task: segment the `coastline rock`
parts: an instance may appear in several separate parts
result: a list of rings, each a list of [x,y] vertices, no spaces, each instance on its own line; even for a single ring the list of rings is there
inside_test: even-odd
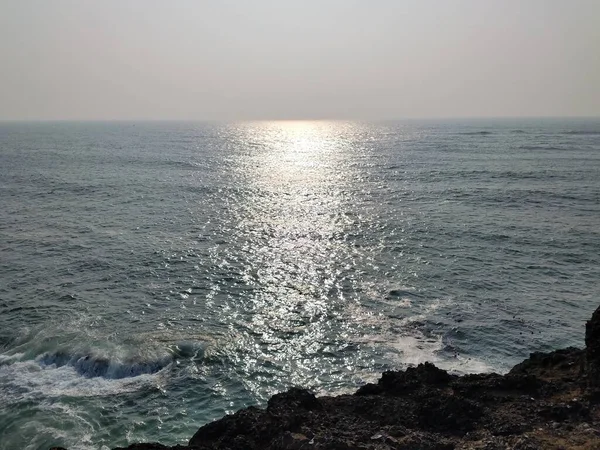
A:
[[[137,444],[127,447],[128,450],[194,449],[198,450],[311,449],[365,450],[410,449],[434,450],[575,449],[583,450],[600,449],[600,353],[600,307],[586,324],[586,349],[567,348],[548,353],[532,353],[528,359],[518,364],[506,376],[493,373],[459,376],[450,374],[428,362],[402,371],[385,371],[377,383],[364,385],[353,395],[317,398],[307,390],[295,388],[273,396],[265,409],[250,407],[201,427],[190,440],[188,446],[169,447],[158,444]]]
[[[600,306],[593,314],[591,319],[586,324],[586,334],[585,338],[586,352],[586,371],[588,386],[596,391],[600,386]]]

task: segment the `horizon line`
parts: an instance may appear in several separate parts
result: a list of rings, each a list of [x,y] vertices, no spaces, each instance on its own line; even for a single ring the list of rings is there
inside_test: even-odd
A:
[[[540,116],[530,115],[516,116],[501,115],[497,116],[443,116],[421,117],[377,118],[309,118],[305,117],[293,118],[243,118],[233,119],[183,118],[65,118],[30,118],[0,119],[0,123],[57,123],[62,122],[91,123],[112,123],[143,122],[164,122],[195,123],[228,123],[251,122],[303,122],[328,122],[389,122],[412,121],[438,121],[442,120],[446,121],[459,120],[513,120],[517,119],[521,120],[528,119],[532,120],[549,119],[557,119],[600,120],[600,115],[567,115],[563,116],[553,115]]]

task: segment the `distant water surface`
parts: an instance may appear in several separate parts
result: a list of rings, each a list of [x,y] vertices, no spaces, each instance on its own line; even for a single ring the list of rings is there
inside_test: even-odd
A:
[[[175,123],[0,123],[0,445],[1,449],[45,449],[54,444],[76,449],[109,447],[142,441],[185,443],[200,425],[248,405],[263,404],[271,394],[297,384],[322,393],[348,392],[386,370],[430,360],[454,372],[505,371],[533,351],[583,344],[584,323],[600,300],[600,120],[519,120],[379,123],[331,122],[266,122],[223,124]]]

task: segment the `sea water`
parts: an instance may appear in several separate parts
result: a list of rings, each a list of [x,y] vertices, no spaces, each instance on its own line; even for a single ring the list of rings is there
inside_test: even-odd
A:
[[[600,301],[600,120],[509,119],[367,123],[352,122],[144,123],[0,123],[0,449],[44,449],[56,444],[74,449],[105,448],[143,441],[184,444],[199,426],[249,405],[264,405],[269,396],[292,386],[307,387],[320,394],[350,392],[387,369],[399,369],[428,360],[453,372],[505,371],[532,352],[583,344],[584,322]]]

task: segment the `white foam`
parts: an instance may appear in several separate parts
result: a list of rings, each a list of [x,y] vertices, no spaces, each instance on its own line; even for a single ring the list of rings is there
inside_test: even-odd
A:
[[[83,377],[71,366],[67,365],[59,367],[53,366],[42,367],[35,361],[30,360],[17,362],[0,367],[0,396],[5,404],[28,399],[34,399],[65,396],[82,397],[116,395],[121,393],[130,392],[152,387],[162,389],[164,383],[163,374],[169,369],[165,369],[154,374],[144,374],[132,378],[110,379],[99,377],[89,378]]]
[[[401,318],[391,318],[381,312],[375,313],[358,304],[349,305],[347,312],[351,317],[353,322],[367,327],[373,332],[355,338],[356,342],[366,345],[382,348],[391,362],[402,368],[426,362],[430,362],[445,370],[461,374],[490,372],[494,369],[485,362],[472,357],[467,357],[457,354],[451,356],[443,352],[442,336],[427,336],[413,325],[426,320],[432,312],[452,304],[452,299],[436,299],[427,304],[415,307],[408,301],[393,302],[397,307],[399,302],[407,311],[413,313]]]
[[[16,353],[14,354],[0,354],[0,366],[5,364],[9,364],[18,361],[24,357],[26,355],[23,353]]]
[[[451,372],[464,373],[480,373],[492,371],[492,368],[484,362],[470,357],[464,357],[460,355],[455,355],[452,358],[442,357],[441,352],[443,348],[442,336],[438,336],[433,338],[428,338],[422,335],[405,335],[392,337],[386,342],[388,346],[395,350],[397,354],[396,360],[405,365],[416,365],[426,362],[430,362],[434,364],[438,367]]]

